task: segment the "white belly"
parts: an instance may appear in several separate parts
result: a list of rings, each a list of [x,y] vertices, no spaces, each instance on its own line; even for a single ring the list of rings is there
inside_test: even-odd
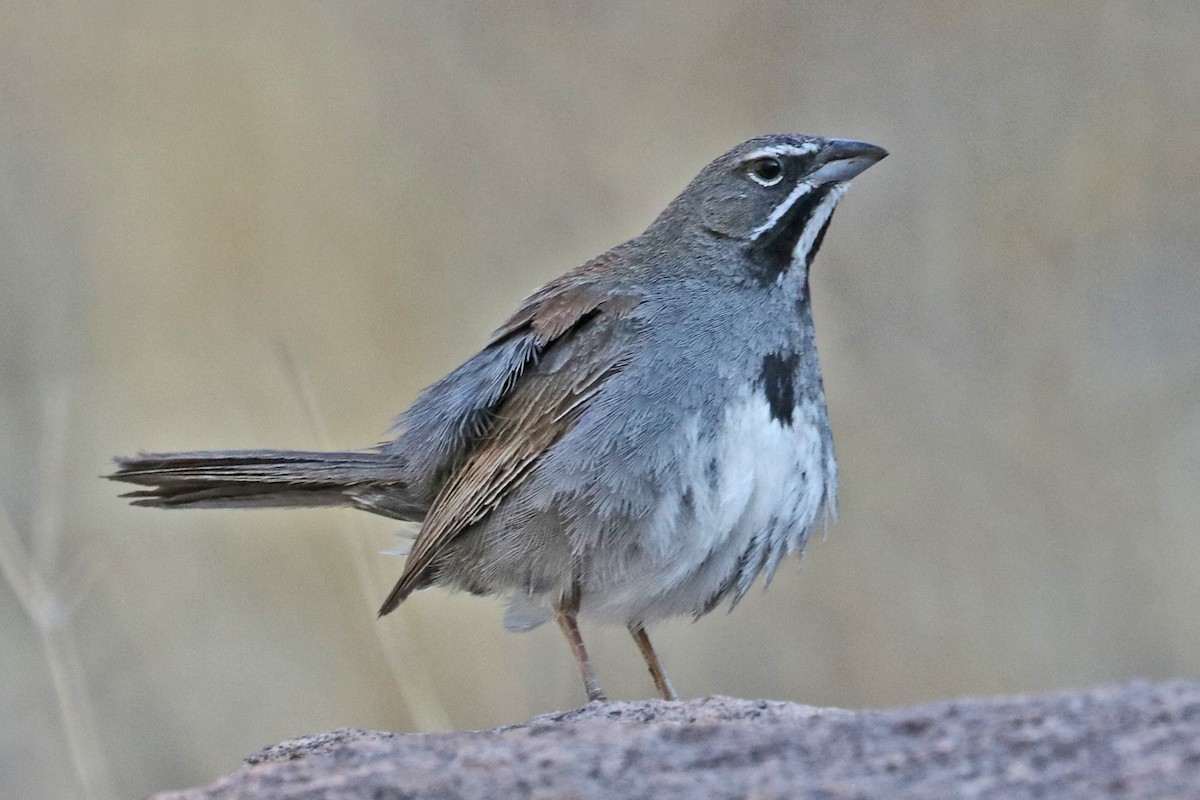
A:
[[[582,614],[608,622],[650,621],[683,614],[699,616],[727,597],[736,603],[763,570],[768,581],[785,554],[801,551],[823,508],[833,512],[837,471],[831,446],[815,422],[817,406],[797,406],[789,426],[773,418],[766,397],[756,389],[728,408],[717,436],[701,436],[697,425],[685,432],[680,463],[682,491],[667,491],[631,547],[613,558],[598,556],[593,562],[593,579],[584,587]]]

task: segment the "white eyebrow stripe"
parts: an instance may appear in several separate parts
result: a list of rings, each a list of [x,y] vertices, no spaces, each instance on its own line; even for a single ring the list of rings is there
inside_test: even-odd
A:
[[[815,142],[807,142],[801,145],[781,144],[768,146],[752,152],[742,159],[746,162],[769,156],[797,156],[810,154],[815,152],[821,147]]]
[[[750,241],[755,241],[765,232],[775,226],[778,222],[799,199],[813,190],[813,185],[806,182],[800,182],[784,200],[772,210],[766,221],[751,231]]]

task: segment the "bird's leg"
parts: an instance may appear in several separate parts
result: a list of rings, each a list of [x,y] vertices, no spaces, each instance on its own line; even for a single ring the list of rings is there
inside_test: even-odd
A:
[[[638,622],[630,622],[628,627],[646,662],[655,685],[665,700],[679,700],[678,696],[658,657],[642,624]]]
[[[564,597],[563,601],[556,609],[556,619],[568,642],[584,683],[584,687],[589,701],[603,701],[607,699],[592,667],[577,623],[577,614],[579,606],[579,597],[577,592],[573,592],[570,597]]]

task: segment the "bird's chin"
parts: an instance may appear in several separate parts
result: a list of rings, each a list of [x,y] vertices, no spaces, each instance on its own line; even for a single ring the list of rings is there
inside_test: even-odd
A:
[[[786,216],[778,237],[777,249],[788,252],[793,261],[807,261],[815,243],[819,246],[817,238],[849,184],[845,182],[831,182],[815,186],[811,192],[800,199]]]

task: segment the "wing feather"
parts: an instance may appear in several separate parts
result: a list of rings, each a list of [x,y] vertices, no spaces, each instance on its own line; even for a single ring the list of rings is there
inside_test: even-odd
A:
[[[529,299],[493,336],[489,346],[519,336],[530,337],[538,353],[521,374],[516,376],[490,416],[490,426],[436,496],[414,542],[401,577],[379,611],[383,615],[393,610],[414,590],[428,583],[428,571],[450,542],[463,531],[484,519],[530,475],[542,456],[572,428],[608,380],[626,364],[626,351],[609,345],[610,325],[632,312],[640,299],[630,294],[615,293],[589,281],[578,282],[590,265],[564,279],[549,285]],[[571,348],[563,359],[550,358],[556,348]]]

